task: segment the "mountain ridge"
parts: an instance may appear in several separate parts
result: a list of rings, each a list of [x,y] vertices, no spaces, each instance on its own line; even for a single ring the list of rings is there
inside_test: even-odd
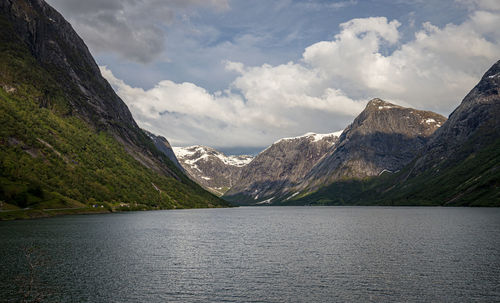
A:
[[[232,155],[228,156],[221,152],[213,148],[199,145],[195,145],[187,147],[173,147],[173,151],[181,164],[191,178],[206,189],[220,196],[224,194],[238,179],[244,166],[251,162],[253,157],[246,155],[242,155],[236,156]]]
[[[0,104],[0,121],[3,126],[0,133],[0,204],[14,209],[28,207],[33,215],[47,215],[45,209],[60,208],[83,208],[100,203],[110,209],[124,206],[130,209],[146,209],[229,206],[230,205],[204,190],[191,180],[162,152],[156,148],[153,141],[137,125],[128,109],[103,77],[84,43],[60,14],[42,0],[1,0],[0,5]]]
[[[297,184],[316,162],[324,156],[326,152],[336,144],[339,132],[324,134],[308,133],[301,136],[290,138],[284,138],[277,141],[257,155],[250,164],[244,167],[239,180],[225,194],[223,198],[235,203],[244,205],[260,203],[267,204],[280,197],[290,189],[297,185]]]
[[[362,178],[379,175],[384,171],[394,172],[400,169],[414,158],[431,135],[445,122],[446,118],[436,113],[408,108],[397,105],[375,98],[368,102],[365,108],[343,132],[335,149],[330,151],[321,161],[317,163],[305,178],[305,182],[298,186],[300,190],[310,188],[314,189],[344,178]]]

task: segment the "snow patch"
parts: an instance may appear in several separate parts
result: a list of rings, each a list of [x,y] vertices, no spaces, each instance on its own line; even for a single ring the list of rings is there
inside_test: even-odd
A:
[[[396,108],[396,106],[391,106],[388,105],[384,106],[379,106],[378,108],[379,110],[386,109]]]
[[[211,157],[216,157],[225,164],[238,167],[242,167],[248,165],[253,159],[253,157],[245,155],[238,156],[230,155],[232,156],[227,156],[220,152],[212,148],[207,147],[203,146],[191,146],[187,147],[172,147],[173,151],[178,159],[189,165],[193,165],[195,163],[200,160],[207,159]],[[192,157],[199,152],[199,157],[192,159],[188,159]]]
[[[338,137],[340,137],[344,130],[338,130],[340,131],[333,132],[332,135]]]
[[[320,134],[314,134],[313,137],[313,142],[315,142],[325,139],[323,138],[332,137],[339,137],[339,135],[337,135],[338,132],[334,132],[336,133]],[[340,131],[341,134],[343,132],[341,131]]]
[[[270,204],[271,202],[274,198],[275,197],[272,197],[268,199],[257,203],[255,203],[259,205],[266,204]]]
[[[253,159],[253,157],[244,155],[245,156],[236,156],[230,155],[232,156],[227,156],[221,153],[217,153],[215,156],[221,160],[224,164],[233,166],[242,167],[248,165]]]
[[[489,76],[488,77],[488,78],[493,79],[493,78],[498,77],[500,76],[500,73],[497,73],[497,74]]]
[[[172,147],[173,150],[176,156],[180,159],[191,156],[195,154],[199,147],[197,146],[191,146],[189,147]]]
[[[383,174],[384,172],[393,173],[393,172],[387,169],[383,169],[378,175],[379,176]]]
[[[207,180],[211,180],[211,178],[210,177],[202,176],[201,177],[202,179]]]
[[[278,140],[273,143],[274,144],[284,141],[289,141],[306,138],[311,138],[314,140],[311,142],[316,142],[328,137],[338,137],[342,134],[343,130],[342,130],[331,133],[321,134],[310,132],[300,136],[283,138]]]
[[[292,195],[285,199],[285,201],[287,201],[298,195],[300,192],[297,192],[293,194]]]
[[[442,124],[441,123],[436,121],[436,120],[432,118],[427,118],[429,119],[422,119],[421,123],[425,123],[430,125],[431,124],[435,124],[435,126],[440,127],[441,127]]]

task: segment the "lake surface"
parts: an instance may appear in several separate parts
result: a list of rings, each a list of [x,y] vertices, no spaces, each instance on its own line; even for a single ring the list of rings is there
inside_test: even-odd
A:
[[[0,301],[8,301],[16,296],[15,277],[27,268],[22,248],[34,245],[46,261],[36,279],[43,284],[37,290],[51,293],[50,300],[60,302],[358,302],[431,302],[500,302],[500,209],[476,208],[346,207],[244,207],[232,209],[209,209],[119,213],[114,214],[70,216],[27,221],[0,222]]]

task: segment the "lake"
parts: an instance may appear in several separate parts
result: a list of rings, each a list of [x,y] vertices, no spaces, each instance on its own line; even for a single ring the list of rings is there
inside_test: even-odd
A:
[[[43,259],[45,263],[37,267],[37,291],[50,293],[49,301],[64,302],[347,302],[431,302],[487,302],[500,301],[500,208],[356,207],[242,207],[230,209],[216,209],[128,212],[100,215],[81,215],[22,221],[0,222],[0,301],[15,299],[19,276],[27,268],[23,248],[36,247],[32,256]]]

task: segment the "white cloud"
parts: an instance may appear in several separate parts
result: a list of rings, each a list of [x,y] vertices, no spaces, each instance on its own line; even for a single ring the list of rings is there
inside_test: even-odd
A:
[[[327,85],[334,87],[340,84],[348,96],[360,95],[383,98],[415,107],[437,111],[445,114],[449,113],[475,84],[488,67],[500,58],[500,40],[498,36],[500,25],[499,15],[491,12],[477,11],[472,13],[469,19],[460,25],[449,24],[441,29],[427,22],[423,24],[412,41],[398,46],[390,55],[383,55],[383,48],[398,43],[397,21],[389,22],[384,18],[355,19],[341,25],[342,31],[331,41],[323,41],[306,48],[303,57],[306,64],[324,74]]]
[[[166,137],[175,145],[203,144],[208,146],[223,147],[245,146],[262,147],[284,136],[302,133],[304,128],[322,132],[332,129],[337,129],[345,124],[364,107],[365,100],[355,101],[344,95],[340,90],[329,88],[320,91],[314,89],[319,76],[300,65],[291,63],[274,67],[267,65],[243,69],[240,64],[228,63],[229,68],[235,68],[243,73],[233,82],[232,88],[221,92],[209,93],[204,89],[191,83],[176,83],[166,80],[160,82],[150,90],[132,87],[115,77],[107,67],[101,67],[101,72],[127,104],[140,126]]]
[[[306,48],[300,61],[277,65],[246,66],[238,62],[225,61],[226,70],[238,74],[227,90],[212,93],[192,83],[176,83],[168,80],[160,82],[150,90],[131,87],[116,77],[104,66],[102,72],[126,103],[141,126],[166,137],[175,145],[202,144],[216,147],[253,146],[265,146],[282,137],[298,135],[309,131],[328,132],[343,128],[362,110],[367,100],[378,97],[404,105],[436,111],[446,114],[452,111],[490,65],[500,58],[500,15],[494,10],[472,10],[468,19],[460,25],[450,24],[439,28],[428,22],[421,24],[411,41],[404,43],[400,42],[399,21],[378,17],[354,19],[340,25],[341,31],[330,41],[321,41]]]

